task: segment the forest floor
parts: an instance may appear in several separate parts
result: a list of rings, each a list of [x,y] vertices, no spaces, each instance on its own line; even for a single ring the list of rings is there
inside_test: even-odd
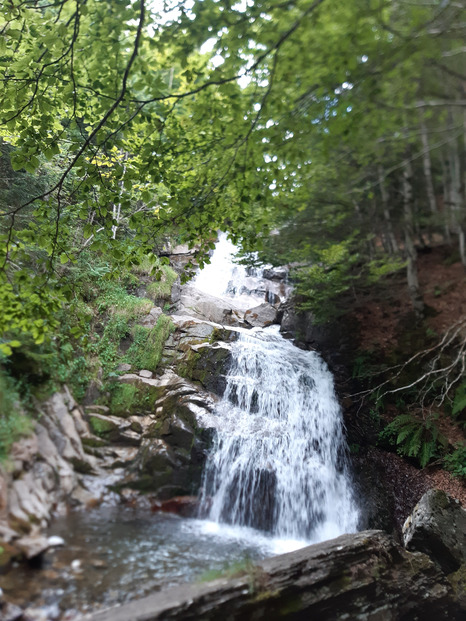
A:
[[[407,359],[415,353],[431,346],[432,342],[438,341],[452,325],[466,319],[466,271],[460,262],[451,262],[451,248],[439,246],[419,253],[418,260],[419,278],[427,310],[426,317],[422,325],[417,324],[411,308],[405,277],[401,272],[389,278],[384,285],[362,295],[358,302],[353,316],[359,325],[359,349],[374,353],[380,361],[390,361],[400,357],[400,352],[405,352]],[[441,488],[459,500],[466,508],[466,481],[452,475],[440,467],[439,461],[434,461],[421,471],[413,467],[408,478],[422,479],[424,485]],[[437,427],[452,445],[466,442],[464,429],[453,422],[447,408],[439,408],[438,412]],[[397,415],[396,410],[386,412],[387,423]],[[462,337],[466,336],[464,327]]]

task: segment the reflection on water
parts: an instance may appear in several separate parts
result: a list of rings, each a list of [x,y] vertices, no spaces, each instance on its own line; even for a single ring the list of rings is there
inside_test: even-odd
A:
[[[202,520],[186,519],[163,513],[155,514],[120,507],[93,510],[87,513],[77,511],[56,520],[48,534],[62,536],[66,543],[65,547],[47,553],[43,569],[21,568],[0,577],[0,584],[8,600],[18,604],[48,607],[58,603],[62,611],[69,611],[65,618],[72,619],[74,615],[71,610],[83,612],[137,598],[172,584],[200,579],[207,570],[218,570],[247,559],[256,560],[272,554],[287,543],[272,540],[253,530],[219,526]]]

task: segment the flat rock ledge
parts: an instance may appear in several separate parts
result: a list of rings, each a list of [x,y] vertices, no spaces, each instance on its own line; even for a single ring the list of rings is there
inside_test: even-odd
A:
[[[464,612],[442,570],[426,555],[420,552],[407,552],[383,531],[365,531],[352,535],[346,535],[290,553],[267,559],[249,568],[237,577],[223,578],[207,583],[190,584],[172,588],[133,602],[82,617],[88,621],[116,621],[191,620],[298,619],[317,619],[321,621],[350,620],[366,621],[439,620],[464,619]]]

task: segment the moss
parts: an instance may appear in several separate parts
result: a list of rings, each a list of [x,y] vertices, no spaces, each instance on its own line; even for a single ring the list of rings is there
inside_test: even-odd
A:
[[[81,441],[85,449],[87,447],[92,448],[100,448],[108,445],[108,441],[105,440],[100,438],[94,437],[83,437],[82,436]]]
[[[70,460],[72,464],[75,471],[81,474],[89,474],[93,472],[93,469],[89,462],[82,460],[78,458],[73,458]]]
[[[454,573],[449,575],[447,578],[452,586],[455,595],[466,603],[466,564],[464,564]]]
[[[111,396],[110,407],[112,414],[119,416],[128,416],[135,405],[136,397],[138,391],[137,387],[131,384],[116,384]]]
[[[130,364],[137,369],[147,369],[151,371],[155,371],[159,364],[161,359],[165,342],[175,328],[173,323],[168,315],[161,315],[153,329],[138,325],[132,329],[132,333],[133,343],[124,357],[124,361]]]
[[[106,435],[115,430],[117,425],[112,421],[101,418],[93,415],[89,415],[89,422],[94,433],[98,435]]]
[[[157,302],[170,300],[172,287],[177,279],[178,275],[170,266],[161,265],[157,273],[159,275],[159,279],[150,283],[147,287],[147,295],[152,299]]]
[[[150,412],[154,409],[155,403],[160,396],[162,389],[155,386],[145,385],[141,385],[137,386],[133,384],[113,383],[110,387],[111,396],[109,405],[111,413],[116,416],[127,417],[133,414],[138,414],[145,411]]]

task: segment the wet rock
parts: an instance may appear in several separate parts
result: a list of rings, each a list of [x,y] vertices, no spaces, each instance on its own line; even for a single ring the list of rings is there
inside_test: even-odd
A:
[[[262,271],[262,275],[264,279],[282,281],[286,280],[288,273],[288,269],[285,267],[272,267],[270,268],[266,268]]]
[[[410,550],[417,550],[427,554],[437,561],[445,573],[451,573],[459,569],[461,565],[466,564],[466,511],[461,507],[460,503],[449,496],[442,490],[432,489],[423,496],[403,526],[403,539],[405,547]]]
[[[246,311],[244,318],[248,325],[255,327],[265,327],[272,324],[277,322],[277,310],[271,305],[267,303],[262,304]]]
[[[217,343],[214,345],[202,344],[192,346],[181,359],[177,367],[178,372],[181,376],[194,381],[200,382],[205,389],[219,396],[224,393],[226,386],[226,376],[231,360],[231,352],[229,346],[224,343]]]
[[[47,537],[39,535],[33,535],[26,537],[22,537],[15,541],[15,545],[24,555],[28,560],[30,560],[40,556],[50,548],[50,545]]]
[[[23,610],[19,607],[13,604],[5,602],[0,602],[0,621],[27,621],[23,615]]]

